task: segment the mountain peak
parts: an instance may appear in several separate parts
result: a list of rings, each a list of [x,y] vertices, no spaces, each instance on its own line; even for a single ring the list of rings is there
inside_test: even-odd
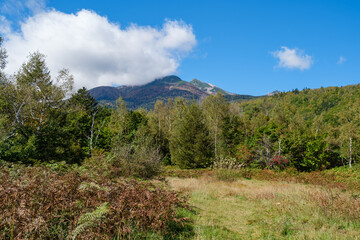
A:
[[[208,94],[210,94],[214,95],[218,93],[219,92],[223,93],[225,95],[233,95],[235,94],[226,91],[212,84],[204,82],[195,78],[196,79],[191,80],[190,83]]]
[[[207,96],[208,94],[190,83],[181,79],[176,76],[172,75],[161,78],[156,79],[153,81],[144,85],[138,86],[105,87],[99,87],[89,90],[90,93],[97,101],[110,103],[112,104],[121,96],[126,103],[130,109],[135,109],[139,107],[150,109],[155,105],[156,100],[160,100],[167,101],[169,98],[182,97],[189,100],[201,99]]]
[[[275,91],[268,93],[267,92],[267,96],[272,96],[280,93],[280,91],[276,90]]]
[[[162,83],[179,83],[183,81],[183,80],[179,78],[180,77],[173,75],[169,75],[171,76],[166,76],[161,78],[155,79],[154,83],[155,82]]]

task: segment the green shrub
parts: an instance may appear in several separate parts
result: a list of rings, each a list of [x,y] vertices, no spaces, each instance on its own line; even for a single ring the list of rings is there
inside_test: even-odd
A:
[[[129,144],[113,149],[111,157],[111,164],[117,169],[119,174],[123,176],[133,176],[143,178],[150,178],[154,176],[158,175],[161,169],[161,161],[162,157],[156,147],[144,145],[134,146]]]

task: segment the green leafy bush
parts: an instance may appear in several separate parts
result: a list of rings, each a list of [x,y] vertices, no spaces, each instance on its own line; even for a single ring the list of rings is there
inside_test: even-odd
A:
[[[161,167],[161,161],[162,157],[156,147],[152,146],[148,146],[144,145],[134,146],[127,144],[113,149],[110,159],[111,164],[117,169],[119,174],[126,177],[133,176],[143,178],[150,178],[155,176],[159,174]]]

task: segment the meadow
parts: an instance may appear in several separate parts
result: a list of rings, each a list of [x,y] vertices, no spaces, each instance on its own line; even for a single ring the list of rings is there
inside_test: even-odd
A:
[[[199,177],[169,177],[169,184],[173,189],[191,195],[190,202],[197,214],[193,216],[194,224],[194,239],[359,239],[360,233],[360,201],[359,188],[355,188],[353,182],[339,181],[334,179],[342,179],[341,175],[348,171],[344,171],[337,175],[334,171],[326,174],[318,173],[318,181],[313,177],[314,183],[304,183],[304,178],[316,174],[312,173],[306,174],[302,173],[297,176],[269,171],[263,171],[272,176],[265,179],[267,174],[261,175],[257,170],[250,179],[247,171],[247,178],[241,177],[241,173],[232,171],[230,173],[223,170],[220,172],[208,172]]]
[[[7,239],[360,239],[360,192],[359,169],[356,165],[351,169],[344,167],[318,172],[304,173],[289,169],[284,171],[249,169],[234,170],[218,169],[201,169],[187,170],[170,167],[163,168],[160,176],[151,179],[127,178],[116,176],[116,169],[104,169],[99,166],[95,167],[70,165],[64,163],[30,166],[2,162],[0,169],[1,184],[0,189],[0,239]]]

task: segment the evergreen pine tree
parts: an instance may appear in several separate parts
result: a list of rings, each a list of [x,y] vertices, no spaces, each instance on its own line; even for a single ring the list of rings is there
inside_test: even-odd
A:
[[[211,142],[208,130],[204,122],[204,118],[202,113],[200,109],[197,105],[193,104],[187,108],[183,117],[179,119],[172,134],[170,143],[170,147],[172,162],[182,168],[193,168],[206,167],[210,165],[213,154],[213,147],[211,146]]]

